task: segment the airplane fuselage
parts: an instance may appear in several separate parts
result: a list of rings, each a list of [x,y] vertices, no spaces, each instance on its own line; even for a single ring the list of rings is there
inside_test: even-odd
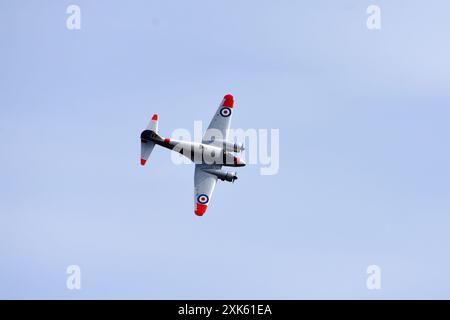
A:
[[[195,142],[174,140],[169,138],[163,138],[156,133],[150,130],[144,130],[141,135],[141,141],[144,143],[151,141],[163,147],[179,153],[191,160],[193,162],[197,164],[219,165],[231,167],[240,167],[245,166],[245,162],[238,157],[220,147],[212,145]]]

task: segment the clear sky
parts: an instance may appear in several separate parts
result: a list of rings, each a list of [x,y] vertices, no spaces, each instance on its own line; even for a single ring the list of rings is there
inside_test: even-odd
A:
[[[269,299],[336,298],[450,298],[450,125],[449,1],[373,0],[259,1],[16,1],[0,0],[0,298],[178,298],[265,298]],[[280,169],[277,175],[261,176],[259,164],[239,169],[239,180],[234,184],[219,182],[207,213],[200,219],[193,214],[193,165],[173,165],[168,150],[155,149],[146,167],[139,166],[139,135],[154,113],[159,113],[161,134],[167,136],[176,128],[192,129],[195,119],[208,122],[226,92],[236,96],[232,128],[280,129]],[[382,290],[366,289],[366,268],[374,263],[382,269]],[[366,8],[373,3],[381,7],[381,30],[371,31],[366,28]],[[66,7],[72,3],[81,7],[81,30],[66,29]],[[66,268],[70,265],[80,265],[82,290],[66,289]]]

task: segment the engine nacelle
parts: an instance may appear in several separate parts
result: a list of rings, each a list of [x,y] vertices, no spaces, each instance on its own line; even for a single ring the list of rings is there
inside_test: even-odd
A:
[[[226,151],[231,152],[241,152],[244,150],[244,146],[243,143],[236,143],[220,140],[210,140],[209,142],[214,145],[222,148]]]
[[[238,180],[237,173],[235,172],[230,172],[217,169],[203,169],[203,171],[207,172],[216,176],[217,176],[217,178],[223,181],[225,181],[234,182],[237,178]]]
[[[225,142],[225,148],[227,151],[236,152],[242,152],[244,150],[244,146],[243,143],[235,143]]]

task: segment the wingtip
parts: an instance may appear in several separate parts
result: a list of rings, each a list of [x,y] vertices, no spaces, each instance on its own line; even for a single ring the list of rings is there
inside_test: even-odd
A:
[[[197,216],[203,216],[206,211],[208,206],[204,204],[197,203],[197,207],[195,211],[194,211]]]
[[[224,96],[223,101],[223,106],[226,107],[233,108],[234,104],[234,99],[233,95],[229,94],[228,94]]]
[[[140,162],[141,165],[144,166],[146,164],[147,160],[143,159],[141,159]]]

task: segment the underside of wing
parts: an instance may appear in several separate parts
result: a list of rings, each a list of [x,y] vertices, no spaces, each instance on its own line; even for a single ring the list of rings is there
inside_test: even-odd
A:
[[[209,143],[215,140],[221,140],[225,141],[227,139],[228,133],[230,126],[233,108],[234,106],[234,99],[232,95],[228,93],[223,99],[210,123],[210,124],[204,135],[203,140],[204,143]]]
[[[217,176],[207,172],[203,171],[203,169],[219,169],[222,167],[219,165],[214,166],[202,164],[198,164],[195,166],[194,183],[194,193],[195,213],[197,216],[201,216],[205,213],[211,199],[217,180]]]

